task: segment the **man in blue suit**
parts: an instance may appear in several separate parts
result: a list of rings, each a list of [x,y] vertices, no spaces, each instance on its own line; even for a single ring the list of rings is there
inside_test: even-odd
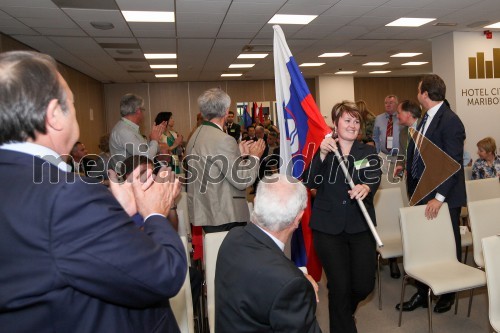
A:
[[[466,202],[465,184],[463,166],[463,159],[464,143],[466,136],[464,125],[456,113],[452,111],[445,100],[446,86],[443,80],[437,75],[433,74],[424,76],[419,84],[417,98],[422,106],[427,112],[417,128],[425,137],[447,154],[460,165],[461,169],[441,184],[417,204],[426,205],[425,217],[430,220],[436,217],[444,202],[447,202],[455,238],[457,259],[461,261],[461,238],[459,228],[461,208]],[[415,143],[411,140],[407,150],[407,183],[408,197],[411,198],[416,189],[425,167],[434,168],[442,167],[428,162],[426,166],[415,147]],[[412,311],[421,306],[425,308],[428,307],[426,294],[428,287],[420,282],[416,283],[418,291],[413,295],[409,301],[403,303],[403,311]],[[441,313],[449,311],[455,300],[455,293],[441,295],[434,308],[434,312]],[[399,310],[400,304],[397,304],[395,308]]]
[[[102,185],[94,184],[76,174],[68,173],[60,155],[66,155],[79,137],[79,127],[76,119],[73,94],[62,76],[58,73],[55,61],[51,57],[33,52],[17,51],[0,54],[0,173],[0,277],[0,331],[7,332],[179,332],[167,299],[176,295],[184,280],[187,264],[182,242],[164,216],[181,189],[172,173],[166,172],[154,181],[149,173],[146,182],[140,183],[138,168],[133,172],[133,181],[125,184],[111,183],[111,192]],[[129,217],[137,212],[146,217],[143,232],[137,229]]]

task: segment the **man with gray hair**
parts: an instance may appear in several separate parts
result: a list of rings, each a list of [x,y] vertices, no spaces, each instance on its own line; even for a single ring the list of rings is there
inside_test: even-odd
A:
[[[218,333],[234,332],[321,332],[315,316],[316,308],[315,290],[304,274],[283,253],[285,245],[299,225],[307,203],[307,193],[304,185],[294,178],[276,174],[263,179],[258,188],[254,203],[255,205],[251,223],[243,228],[236,228],[230,231],[222,243],[218,255],[215,277],[215,328]]]
[[[252,141],[243,141],[238,145],[234,139],[222,130],[231,104],[230,98],[225,92],[218,88],[206,90],[198,99],[199,107],[204,120],[192,135],[187,145],[187,157],[188,172],[187,179],[188,207],[190,214],[190,222],[196,226],[203,226],[205,233],[212,232],[227,231],[233,227],[244,225],[249,221],[249,212],[246,197],[246,188],[253,183],[258,175],[259,161],[265,147],[264,140]]]
[[[145,110],[143,97],[134,94],[128,93],[121,98],[120,105],[120,113],[122,117],[118,123],[114,127],[111,133],[109,142],[110,152],[112,156],[111,163],[111,168],[114,169],[117,163],[122,161],[126,158],[133,155],[144,155],[153,160],[158,152],[159,140],[165,128],[166,124],[153,125],[149,138],[149,142],[142,136],[139,130],[139,126],[143,122]]]

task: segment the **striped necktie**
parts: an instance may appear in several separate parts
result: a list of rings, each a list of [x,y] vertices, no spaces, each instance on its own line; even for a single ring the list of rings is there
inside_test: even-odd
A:
[[[389,115],[389,117],[386,130],[386,148],[389,152],[392,148],[393,147],[389,147],[388,142],[388,138],[393,136],[393,116],[391,115]]]
[[[424,137],[417,136],[417,139],[415,143],[415,149],[412,162],[411,169],[411,174],[414,179],[416,179],[420,177],[423,171],[422,167],[423,163],[420,153],[420,148],[422,144],[423,138]],[[428,114],[426,114],[423,119],[422,121],[417,128],[417,131],[422,132],[424,131],[426,122],[428,118]]]

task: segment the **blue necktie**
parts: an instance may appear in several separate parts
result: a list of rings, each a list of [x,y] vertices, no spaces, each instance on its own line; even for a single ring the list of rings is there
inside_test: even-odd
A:
[[[423,162],[420,153],[420,147],[422,144],[423,138],[420,140],[418,140],[418,135],[416,140],[415,145],[416,148],[414,152],[411,168],[411,174],[414,179],[416,179],[420,177],[423,171]],[[423,119],[422,121],[417,128],[417,131],[421,131],[422,133],[425,128],[425,125],[428,118],[428,114],[426,114]]]

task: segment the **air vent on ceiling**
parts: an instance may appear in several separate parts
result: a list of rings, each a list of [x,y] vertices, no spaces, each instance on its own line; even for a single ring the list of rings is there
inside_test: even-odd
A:
[[[457,23],[449,22],[438,22],[433,24],[434,26],[447,27],[452,27],[457,25]]]
[[[272,52],[273,50],[273,46],[270,44],[252,44],[250,45],[246,45],[242,48],[242,52],[257,52],[255,53],[262,52]]]
[[[351,57],[367,57],[367,55],[365,54],[350,54]]]
[[[119,49],[115,51],[117,52],[116,53],[120,54],[121,55],[129,55],[133,53],[133,50],[125,49]]]
[[[95,29],[102,30],[110,30],[114,28],[114,26],[112,23],[108,22],[90,22],[91,26],[95,28]]]

